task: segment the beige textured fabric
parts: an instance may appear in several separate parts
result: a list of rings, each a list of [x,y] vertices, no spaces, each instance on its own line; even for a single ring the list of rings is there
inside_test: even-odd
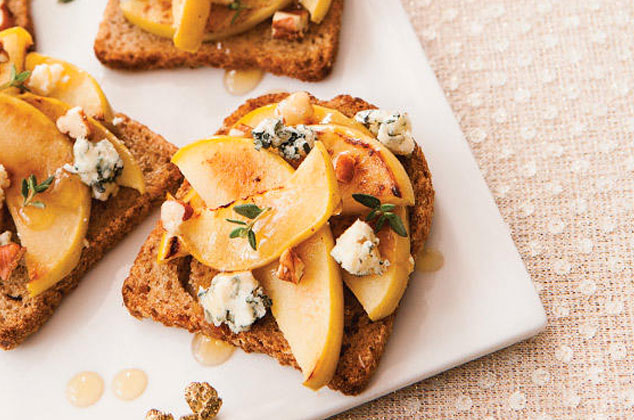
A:
[[[543,301],[549,317],[549,328],[536,338],[438,376],[337,417],[341,419],[425,418],[436,419],[634,419],[633,259],[634,248],[634,2],[626,0],[403,0],[424,48],[458,118]]]

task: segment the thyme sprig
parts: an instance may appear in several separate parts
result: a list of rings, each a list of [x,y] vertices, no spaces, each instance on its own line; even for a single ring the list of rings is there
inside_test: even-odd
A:
[[[226,220],[231,223],[242,226],[232,230],[229,236],[231,238],[247,238],[250,246],[253,250],[257,250],[257,240],[253,227],[257,220],[264,214],[272,208],[268,207],[263,209],[254,204],[241,204],[233,207],[233,211],[251,220],[248,223],[241,220],[227,218]]]
[[[372,195],[358,193],[360,194],[351,194],[354,200],[371,209],[370,213],[366,217],[366,221],[372,221],[376,219],[374,231],[379,232],[387,221],[394,232],[403,237],[408,237],[407,231],[401,219],[397,214],[392,211],[397,207],[393,204],[382,204],[380,200]]]
[[[233,25],[242,11],[249,8],[249,7],[242,4],[241,0],[234,0],[232,3],[228,4],[229,9],[234,10],[235,10],[235,12],[231,20],[230,24]]]
[[[24,87],[24,82],[27,80],[31,73],[30,71],[23,71],[18,73],[16,68],[14,64],[11,65],[10,76],[9,81],[1,85],[0,86],[0,91],[8,88],[15,87],[20,88],[21,92],[30,90],[25,86]]]
[[[53,175],[49,177],[40,184],[37,184],[37,179],[35,175],[32,174],[27,178],[22,179],[21,193],[24,199],[23,206],[30,206],[42,209],[47,206],[41,201],[35,201],[33,200],[36,195],[45,191],[50,187],[56,176]]]

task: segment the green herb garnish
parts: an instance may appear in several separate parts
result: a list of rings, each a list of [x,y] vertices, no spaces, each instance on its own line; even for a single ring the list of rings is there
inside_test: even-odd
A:
[[[366,217],[366,221],[372,221],[376,219],[374,231],[377,232],[381,230],[385,223],[387,221],[394,232],[401,236],[406,237],[408,236],[407,231],[401,219],[397,214],[392,211],[397,207],[393,204],[382,204],[378,198],[368,194],[351,194],[354,200],[371,209],[370,213]]]
[[[51,185],[55,178],[54,175],[49,177],[44,181],[40,184],[37,184],[37,179],[35,175],[31,174],[29,177],[22,180],[21,193],[24,199],[23,206],[31,206],[42,209],[46,207],[44,203],[40,201],[32,201],[36,194],[41,193],[47,190]]]
[[[249,244],[253,250],[257,250],[257,243],[256,236],[253,230],[253,227],[255,223],[263,214],[271,209],[270,207],[262,209],[254,204],[241,204],[233,207],[233,211],[251,220],[248,223],[242,220],[230,219],[226,219],[228,222],[240,225],[242,226],[232,230],[229,236],[231,239],[240,237],[248,239]]]
[[[229,9],[234,10],[235,10],[235,12],[231,20],[230,24],[233,25],[242,11],[242,10],[246,9],[250,8],[249,7],[242,4],[241,0],[234,0],[232,3],[228,4]]]
[[[19,88],[22,92],[24,91],[28,91],[28,88],[24,86],[24,83],[31,73],[30,71],[23,71],[17,74],[17,70],[14,64],[11,65],[10,76],[9,81],[1,85],[0,86],[0,91],[11,87],[15,87]]]

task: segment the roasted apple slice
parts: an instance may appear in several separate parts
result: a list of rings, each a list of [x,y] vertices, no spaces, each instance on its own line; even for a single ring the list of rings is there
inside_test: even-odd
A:
[[[28,48],[32,46],[33,42],[32,38],[28,31],[20,27],[13,27],[0,32],[0,85],[7,83],[10,79],[13,65],[17,74],[24,70],[24,66],[25,58]]]
[[[96,119],[103,120],[108,122],[112,121],[113,113],[106,96],[97,82],[90,74],[67,62],[32,52],[26,56],[25,69],[32,72],[28,86],[33,86],[32,90],[36,93],[45,96],[54,98],[72,106],[79,106],[83,108],[87,115]],[[37,86],[31,83],[36,75],[33,71],[37,65],[61,66],[62,71],[58,80],[49,80],[46,87],[46,91],[40,91]]]
[[[276,275],[277,262],[255,271],[254,275],[261,283],[273,303],[271,309],[279,327],[290,346],[293,354],[304,375],[304,385],[312,389],[317,389],[329,383],[333,376],[338,362],[343,332],[343,292],[339,267],[329,254],[335,244],[329,226],[324,226],[313,236],[299,245],[295,249],[305,266],[303,276],[298,284],[280,280]]]
[[[249,139],[226,136],[219,136],[206,140],[198,141],[182,148],[173,156],[172,161],[180,170],[193,188],[200,196],[209,208],[215,208],[228,203],[236,199],[242,198],[283,185],[294,169],[279,156],[264,150],[258,152],[254,148],[253,142]]]
[[[363,132],[370,137],[371,133],[361,124],[353,119],[349,118],[337,110],[312,104],[313,111],[312,116],[302,123],[306,125],[323,125],[328,124],[346,126]],[[277,103],[273,103],[256,109],[247,114],[237,121],[233,128],[238,128],[241,126],[247,126],[254,128],[263,120],[267,118],[274,118],[278,116],[276,113]]]
[[[300,243],[315,233],[325,224],[339,205],[340,197],[332,165],[328,153],[322,143],[316,142],[314,148],[297,170],[282,186],[214,210],[205,209],[181,224],[178,234],[191,254],[203,264],[221,271],[240,271],[249,270],[263,266],[278,258],[283,251]],[[244,219],[243,224],[249,222],[235,211],[238,206],[254,205],[261,209],[268,209],[255,220],[252,231],[255,236],[254,241],[232,235],[238,225],[231,223],[226,219]]]
[[[34,107],[15,97],[0,94],[0,161],[10,174],[11,186],[6,193],[7,205],[15,223],[22,246],[26,248],[25,258],[30,280],[27,287],[31,295],[36,295],[48,289],[72,271],[79,261],[90,216],[91,201],[89,188],[80,181],[79,177],[57,170],[65,164],[73,162],[72,142],[58,131],[56,125],[45,115]],[[54,179],[48,188],[35,196],[35,201],[26,206],[22,192],[22,180],[27,179],[32,175],[36,176],[38,184],[55,174]]]
[[[378,247],[382,258],[390,261],[390,265],[382,275],[375,275],[355,276],[342,269],[342,275],[345,283],[357,298],[372,321],[377,321],[393,313],[397,307],[407,287],[410,275],[414,267],[410,254],[410,238],[400,236],[390,229],[388,223],[376,234],[380,241]],[[339,236],[351,224],[355,221],[355,217],[348,216],[333,220],[332,224],[334,236]],[[394,211],[401,219],[409,233],[409,226],[406,207],[397,207]]]

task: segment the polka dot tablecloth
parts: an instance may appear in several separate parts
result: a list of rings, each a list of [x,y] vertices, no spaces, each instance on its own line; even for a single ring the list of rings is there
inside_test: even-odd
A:
[[[415,385],[341,415],[339,419],[427,418],[434,419],[634,419],[633,261],[634,257],[634,2],[626,0],[403,0],[423,47],[457,117],[546,308],[549,320],[547,330],[537,337]]]

